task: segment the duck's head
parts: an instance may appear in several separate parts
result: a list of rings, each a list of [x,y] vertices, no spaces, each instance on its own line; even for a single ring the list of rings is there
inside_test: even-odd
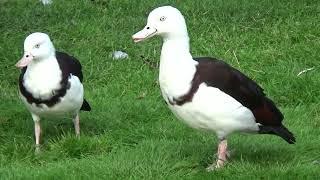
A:
[[[40,61],[49,57],[55,54],[55,50],[53,45],[48,35],[44,33],[36,32],[37,33],[33,33],[26,37],[25,41],[24,42],[24,54],[22,58],[16,63],[16,67],[22,68],[27,66],[33,61]]]
[[[179,10],[173,7],[169,6],[163,6],[157,8],[150,12],[147,20],[147,24],[143,29],[132,36],[134,42],[139,42],[151,37],[158,35],[166,39],[174,38],[179,37],[188,37],[187,29],[184,17],[183,16]]]

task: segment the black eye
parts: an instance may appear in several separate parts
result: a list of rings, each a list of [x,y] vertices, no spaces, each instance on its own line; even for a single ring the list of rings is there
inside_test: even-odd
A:
[[[165,15],[164,17],[163,15],[160,19],[160,21],[165,21],[166,19]]]
[[[35,47],[35,48],[39,48],[40,46],[40,44],[36,44]]]
[[[145,28],[148,29],[150,29],[150,27]]]

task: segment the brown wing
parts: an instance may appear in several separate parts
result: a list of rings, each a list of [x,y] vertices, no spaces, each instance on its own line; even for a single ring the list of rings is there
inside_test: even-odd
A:
[[[259,85],[242,73],[221,60],[214,59],[214,58],[203,57],[201,58],[195,58],[195,60],[199,62],[195,76],[194,80],[194,84],[198,84],[197,86],[203,82],[210,86],[218,88],[222,91],[231,96],[238,101],[243,105],[251,110],[255,117],[257,123],[264,125],[280,125],[282,120],[283,120],[283,116],[279,109],[275,105],[273,101],[266,97],[262,89]]]

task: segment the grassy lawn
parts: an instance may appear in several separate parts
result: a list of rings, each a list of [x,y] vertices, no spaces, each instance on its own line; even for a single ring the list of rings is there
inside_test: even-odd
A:
[[[101,178],[118,179],[175,179],[180,178],[211,179],[218,178],[233,179],[237,178],[244,179],[315,179],[320,177],[320,32],[319,16],[320,12],[320,0],[261,1],[241,0],[203,0],[199,1],[185,0],[152,0],[148,1],[128,0],[54,0],[53,5],[44,7],[38,0],[0,0],[0,172],[0,179],[77,179]],[[286,126],[296,135],[297,141],[296,145],[290,145],[278,137],[266,135],[233,134],[229,139],[230,146],[235,152],[228,166],[221,170],[209,173],[204,170],[213,161],[217,140],[214,134],[193,130],[177,120],[163,102],[157,82],[158,69],[154,67],[159,62],[161,42],[160,37],[135,45],[131,39],[131,35],[144,27],[148,12],[155,7],[168,4],[178,7],[185,16],[190,34],[193,56],[213,56],[224,60],[247,74],[261,85],[284,113]],[[36,31],[46,32],[50,35],[57,50],[64,51],[77,57],[83,65],[85,80],[85,95],[93,109],[91,113],[82,112],[80,116],[82,139],[75,138],[72,121],[68,119],[43,119],[42,154],[34,155],[33,121],[29,113],[23,105],[18,96],[17,80],[20,72],[13,66],[22,55],[24,38],[30,33]],[[109,55],[115,50],[125,50],[131,58],[125,60],[113,60]],[[304,69],[313,67],[315,69],[299,76],[296,75]]]

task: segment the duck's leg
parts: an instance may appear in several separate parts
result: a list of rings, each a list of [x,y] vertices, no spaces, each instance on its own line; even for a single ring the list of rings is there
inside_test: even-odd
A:
[[[36,146],[35,151],[36,153],[40,152],[40,140],[41,130],[40,121],[40,117],[34,114],[32,114],[32,117],[34,121],[34,128],[35,138]]]
[[[218,146],[217,159],[216,163],[214,163],[207,168],[208,171],[211,171],[215,169],[222,168],[225,164],[227,160],[227,158],[229,155],[228,151],[227,150],[227,140],[223,138],[222,139],[221,138]]]
[[[227,148],[227,141],[226,139],[222,139],[221,141],[220,139],[220,142],[218,146],[218,158],[216,164],[216,168],[220,168],[224,166],[227,160],[228,153]]]
[[[79,114],[77,114],[75,118],[73,120],[75,131],[77,137],[80,137],[80,125],[79,120],[80,122],[79,118]]]

